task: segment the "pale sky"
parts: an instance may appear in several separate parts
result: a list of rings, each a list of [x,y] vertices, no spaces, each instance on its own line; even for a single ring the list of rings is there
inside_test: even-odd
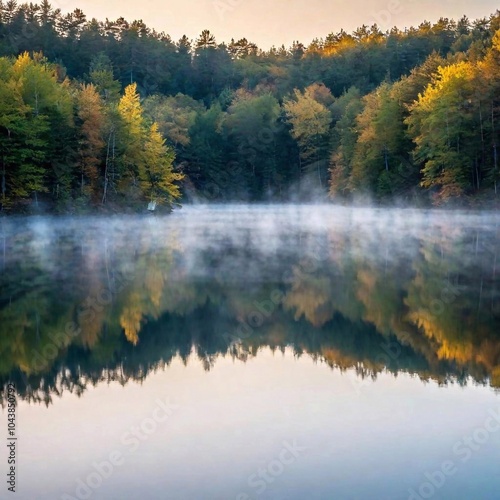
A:
[[[167,33],[176,41],[185,34],[191,39],[195,39],[203,29],[209,29],[216,37],[218,42],[245,37],[265,49],[283,44],[288,47],[296,39],[307,45],[314,37],[323,37],[329,33],[338,31],[342,28],[350,32],[360,25],[377,23],[384,31],[394,26],[401,28],[420,24],[422,20],[436,21],[440,16],[457,19],[466,14],[470,19],[482,18],[495,12],[499,6],[497,0],[397,0],[207,0],[54,0],[51,4],[65,12],[71,11],[75,8],[81,8],[89,18],[95,17],[102,21],[106,18],[115,19],[122,16],[129,20],[142,19],[148,26]]]

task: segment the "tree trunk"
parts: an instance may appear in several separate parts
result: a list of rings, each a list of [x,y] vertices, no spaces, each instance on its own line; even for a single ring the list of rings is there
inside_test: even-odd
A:
[[[3,167],[2,170],[1,189],[2,193],[2,209],[5,202],[6,196],[6,172],[5,161],[5,157],[3,157],[2,160]]]
[[[497,173],[498,163],[497,148],[496,144],[493,145],[494,157],[494,187],[495,195],[497,195]]]
[[[102,202],[103,206],[106,202],[107,193],[108,179],[108,168],[110,156],[111,138],[111,132],[108,140],[106,158],[105,163],[104,182],[104,186]]]
[[[492,109],[491,116],[492,126],[493,148],[494,171],[493,171],[495,195],[497,195],[497,183],[498,161],[497,148],[495,132],[494,108],[493,103],[492,104]]]
[[[6,200],[6,168],[5,155],[2,155],[2,177],[1,181],[2,203],[2,210],[4,209],[4,205]],[[8,138],[10,141],[11,137],[11,133],[10,129],[7,129]]]

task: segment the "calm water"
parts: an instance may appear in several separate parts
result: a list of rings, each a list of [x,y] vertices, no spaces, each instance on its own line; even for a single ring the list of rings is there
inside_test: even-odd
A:
[[[500,499],[500,263],[500,217],[492,213],[430,212],[403,210],[372,210],[306,206],[218,207],[195,206],[182,209],[167,217],[61,218],[0,219],[0,375],[3,388],[0,433],[4,445],[7,428],[6,386],[14,381],[17,392],[17,498],[26,499],[327,499]],[[7,450],[0,455],[0,472],[7,474]],[[1,485],[0,498],[9,498],[6,484]]]

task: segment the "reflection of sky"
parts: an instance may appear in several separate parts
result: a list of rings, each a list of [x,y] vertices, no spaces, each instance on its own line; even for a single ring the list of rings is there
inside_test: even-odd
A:
[[[267,349],[246,364],[219,357],[211,372],[204,372],[201,363],[192,360],[186,367],[176,359],[166,371],[151,374],[142,385],[131,383],[124,387],[117,384],[101,385],[86,392],[81,399],[67,393],[48,408],[19,403],[19,499],[59,499],[63,493],[75,494],[76,478],[84,478],[92,471],[91,462],[105,460],[114,449],[123,452],[126,459],[90,498],[95,499],[234,499],[241,491],[251,498],[294,499],[355,498],[369,499],[408,498],[408,488],[420,486],[425,473],[437,470],[445,460],[454,460],[459,470],[433,498],[494,499],[500,485],[497,468],[500,445],[500,431],[495,434],[464,465],[452,451],[454,444],[483,425],[491,408],[500,412],[500,400],[491,389],[483,387],[442,387],[404,375],[380,375],[376,382],[359,383],[353,373],[341,373],[306,357],[295,359],[290,352],[273,354]],[[152,415],[157,397],[177,403],[180,408],[131,454],[129,445],[121,444],[122,434]],[[307,447],[260,496],[248,484],[248,478],[280,456],[284,441]]]

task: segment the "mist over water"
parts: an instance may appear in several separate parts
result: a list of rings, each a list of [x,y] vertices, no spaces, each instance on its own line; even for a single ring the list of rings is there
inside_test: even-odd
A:
[[[94,458],[106,457],[130,426],[147,417],[157,397],[171,395],[179,402],[179,415],[149,441],[93,495],[97,498],[160,498],[165,490],[173,498],[312,498],[408,498],[410,488],[417,492],[426,471],[438,470],[443,460],[451,458],[462,469],[435,492],[435,498],[470,498],[477,482],[492,466],[500,438],[494,434],[475,456],[474,466],[463,465],[453,451],[454,442],[483,424],[489,410],[497,410],[500,384],[500,277],[499,273],[500,219],[498,213],[430,210],[349,208],[326,205],[198,205],[185,207],[168,216],[0,218],[0,378],[3,385],[15,380],[25,418],[26,444],[34,454],[35,429],[60,429],[54,448],[80,450],[78,463],[59,464],[68,480],[55,480],[59,470],[46,470],[47,486],[43,494],[26,485],[22,498],[58,498],[64,493],[74,494],[74,477],[85,477]],[[306,450],[261,490],[251,478],[294,440]],[[122,485],[138,466],[147,479],[145,490],[127,489]],[[91,450],[92,419],[103,425],[103,443]],[[492,478],[481,485],[484,499],[492,498],[499,485]],[[165,472],[160,463],[172,471],[194,471],[189,482]],[[36,460],[26,459],[30,477],[40,477]],[[303,478],[311,480],[306,493]]]
[[[315,205],[188,206],[165,217],[39,217],[1,220],[2,266],[0,305],[5,330],[13,320],[23,339],[33,337],[39,343],[65,320],[72,320],[82,332],[69,345],[98,345],[103,332],[112,328],[116,335],[140,348],[142,331],[178,315],[189,321],[190,314],[211,306],[207,327],[218,342],[216,352],[223,354],[237,343],[252,342],[274,328],[294,328],[302,321],[311,330],[336,331],[327,323],[342,319],[386,337],[394,336],[421,355],[423,341],[436,356],[436,362],[470,363],[483,341],[497,342],[500,310],[497,254],[500,241],[500,217],[495,213],[353,208]],[[479,355],[485,376],[499,377],[498,356],[486,361]],[[16,368],[30,366],[29,349]],[[26,320],[20,324],[16,307]]]
[[[500,225],[500,215],[496,212],[442,211],[438,210],[346,208],[329,205],[197,205],[185,207],[168,216],[62,217],[40,217],[0,219],[0,237],[3,241],[3,266],[14,260],[21,260],[29,253],[48,266],[53,265],[58,251],[66,245],[81,245],[83,259],[101,257],[106,252],[138,250],[141,244],[152,251],[163,249],[180,250],[188,261],[205,252],[222,253],[230,248],[254,251],[263,256],[280,260],[284,255],[317,252],[319,259],[335,252],[335,245],[328,238],[335,235],[349,237],[356,245],[356,251],[366,251],[363,257],[367,259],[378,259],[382,253],[381,249],[390,247],[391,259],[396,260],[401,256],[418,252],[423,241],[436,239],[436,243],[451,243],[459,239],[461,243],[470,243],[472,238],[482,248],[474,249],[474,254],[462,253],[465,259],[475,259],[478,249],[490,248],[493,252]],[[210,272],[210,265],[199,263],[190,272],[197,273]],[[377,247],[368,252],[368,247],[376,243]],[[23,237],[28,239],[28,246],[24,245]]]

